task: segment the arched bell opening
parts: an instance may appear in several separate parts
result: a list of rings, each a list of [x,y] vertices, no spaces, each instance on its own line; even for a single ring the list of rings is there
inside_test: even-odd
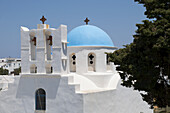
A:
[[[52,35],[46,35],[46,60],[51,60],[52,58],[53,51],[52,50],[52,46],[53,44],[52,41],[53,43],[53,39]]]
[[[88,56],[88,71],[96,71],[96,55],[93,53],[89,53]]]
[[[70,71],[72,72],[76,72],[76,57],[75,53],[73,53],[71,54],[69,60],[70,58]]]
[[[36,40],[37,41],[36,37],[30,37],[30,50],[31,60],[36,60],[36,42],[37,44]]]
[[[106,56],[106,61],[107,71],[111,70],[110,59],[109,55],[107,53]]]

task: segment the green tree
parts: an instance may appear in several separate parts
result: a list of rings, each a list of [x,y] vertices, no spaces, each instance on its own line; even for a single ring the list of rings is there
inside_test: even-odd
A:
[[[14,74],[15,75],[19,75],[21,72],[21,67],[20,67],[16,69],[15,68],[13,72]]]
[[[6,69],[0,68],[0,75],[8,75],[8,70]]]
[[[170,106],[170,1],[168,0],[134,0],[140,4],[143,4],[146,9],[145,14],[147,16],[148,20],[144,20],[142,24],[138,24],[136,25],[138,28],[135,35],[133,36],[134,38],[133,42],[130,44],[125,46],[125,48],[121,49],[118,50],[113,53],[110,53],[109,56],[111,57],[111,61],[113,61],[117,65],[117,70],[119,71],[122,81],[122,85],[128,87],[134,87],[135,90],[143,91],[147,92],[145,94],[141,93],[143,100],[147,102],[151,107],[155,106],[162,107]]]

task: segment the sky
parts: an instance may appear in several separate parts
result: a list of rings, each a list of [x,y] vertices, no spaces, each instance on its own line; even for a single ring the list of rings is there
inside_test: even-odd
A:
[[[144,14],[145,8],[141,5],[137,3],[132,0],[0,0],[0,58],[9,57],[20,57],[20,48],[21,43],[20,36],[20,26],[28,27],[30,29],[37,29],[37,24],[41,24],[40,18],[44,15],[48,19],[45,23],[50,25],[50,27],[57,28],[62,24],[67,25],[68,33],[74,28],[85,24],[84,20],[87,16],[90,20],[89,24],[94,25],[104,30],[111,38],[113,42],[116,47],[121,48],[125,45],[131,43],[133,40],[133,36],[135,33],[136,28],[137,30],[136,23],[142,23],[142,20],[146,19],[146,16]]]

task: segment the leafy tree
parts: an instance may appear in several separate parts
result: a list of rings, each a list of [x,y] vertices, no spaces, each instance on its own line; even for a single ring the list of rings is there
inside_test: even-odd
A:
[[[162,107],[170,106],[170,1],[168,0],[136,0],[134,1],[140,3],[138,4],[143,4],[146,9],[145,14],[147,16],[148,20],[144,20],[142,24],[138,24],[136,25],[138,28],[135,35],[133,36],[134,38],[133,42],[131,44],[127,45],[123,48],[118,50],[113,53],[109,53],[110,58],[111,56],[111,61],[113,61],[117,65],[117,70],[119,71],[122,81],[122,85],[128,87],[134,87],[135,90],[143,91],[147,92],[145,94],[141,93],[143,100],[147,102],[151,107],[155,106]]]
[[[8,70],[6,69],[0,68],[0,75],[8,75]]]
[[[13,72],[14,74],[15,75],[19,75],[21,72],[21,67],[20,67],[16,69],[15,68]]]

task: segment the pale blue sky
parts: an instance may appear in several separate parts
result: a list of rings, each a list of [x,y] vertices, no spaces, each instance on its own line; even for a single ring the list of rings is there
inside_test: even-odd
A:
[[[90,24],[97,26],[104,30],[112,38],[114,45],[120,48],[121,46],[126,44],[131,43],[133,39],[132,35],[135,34],[135,30],[137,29],[135,25],[137,23],[141,23],[142,20],[146,19],[146,16],[144,14],[145,9],[143,6],[136,3],[132,0],[0,0],[0,57],[20,57],[20,26],[24,26],[30,28],[28,29],[33,29],[37,27],[37,23],[38,24],[42,23],[38,20],[44,15],[48,19],[46,23],[50,25],[51,27],[58,28],[60,24],[64,24],[68,26],[68,31],[78,26],[85,25],[84,20],[87,16],[90,20]]]

